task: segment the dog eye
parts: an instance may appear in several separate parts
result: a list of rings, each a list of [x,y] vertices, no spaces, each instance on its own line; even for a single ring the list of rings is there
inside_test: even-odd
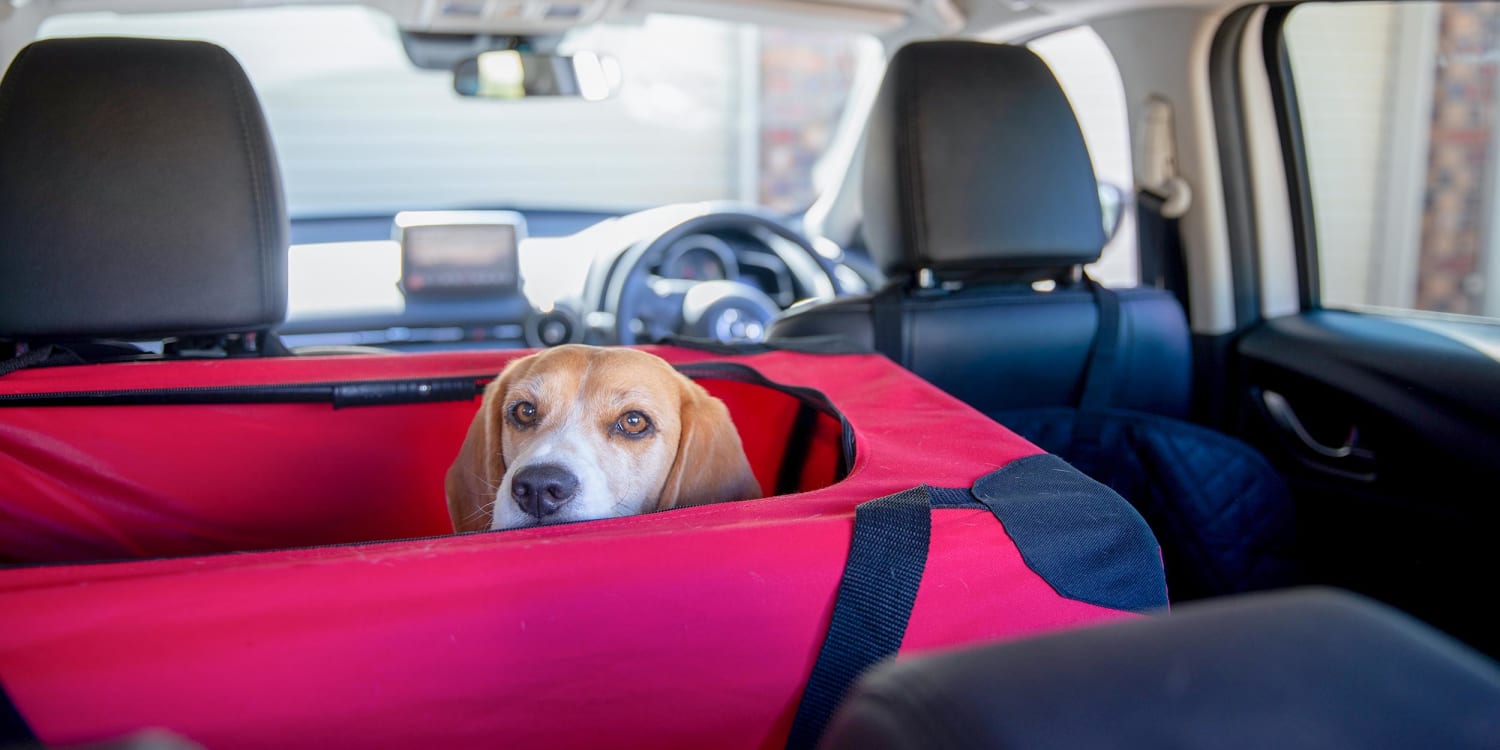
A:
[[[620,417],[614,428],[628,436],[639,436],[645,434],[652,426],[649,417],[638,411],[630,411]]]
[[[535,405],[530,402],[523,401],[515,404],[511,407],[510,411],[512,419],[518,424],[522,426],[530,426],[536,423],[537,417],[537,409]]]

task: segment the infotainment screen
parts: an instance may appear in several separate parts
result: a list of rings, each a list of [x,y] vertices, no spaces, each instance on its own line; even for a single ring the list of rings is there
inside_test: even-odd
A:
[[[403,291],[408,295],[473,295],[518,291],[518,247],[525,234],[524,218],[519,213],[506,211],[433,211],[429,212],[402,212],[395,217],[394,236],[401,246]]]

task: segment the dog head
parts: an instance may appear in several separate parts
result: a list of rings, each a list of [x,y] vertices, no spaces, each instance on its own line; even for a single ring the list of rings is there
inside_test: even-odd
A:
[[[567,345],[544,350],[513,361],[486,387],[480,407],[446,479],[447,504],[456,531],[511,528],[622,516],[683,506],[760,497],[760,489],[746,460],[740,438],[723,403],[655,355],[636,349]]]

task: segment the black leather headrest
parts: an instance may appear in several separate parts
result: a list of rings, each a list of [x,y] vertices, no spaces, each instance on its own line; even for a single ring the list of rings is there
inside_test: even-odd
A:
[[[122,338],[229,333],[272,328],[285,318],[287,220],[277,161],[260,105],[242,68],[227,51],[209,43],[118,38],[44,40],[30,44],[17,55],[0,85],[0,336],[17,340]]]
[[[899,49],[889,65],[867,127],[863,182],[863,226],[870,255],[889,276],[900,276],[922,268],[955,271],[1065,267],[1097,260],[1105,240],[1097,182],[1079,126],[1067,98],[1045,63],[1025,47],[964,41],[916,42]]]

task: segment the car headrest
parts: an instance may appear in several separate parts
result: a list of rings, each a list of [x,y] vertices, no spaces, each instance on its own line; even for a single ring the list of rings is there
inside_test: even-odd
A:
[[[280,177],[271,139],[257,99],[240,64],[224,48],[201,42],[114,38],[44,40],[30,44],[16,56],[0,85],[0,314],[0,338],[25,341],[152,338],[269,330],[285,319],[288,229]]]
[[[864,238],[871,256],[888,276],[900,277],[921,269],[943,272],[995,271],[1066,267],[1096,261],[1106,241],[1096,177],[1074,111],[1046,63],[1025,47],[966,41],[911,42],[897,51],[888,67],[866,129],[862,193]]]
[[[1396,609],[1357,594],[1325,587],[1307,587],[1195,601],[1165,614],[990,645],[954,649],[880,663],[860,677],[834,715],[818,747],[822,750],[966,749],[1051,747],[1176,748],[1494,748],[1500,738],[1500,663]]]

